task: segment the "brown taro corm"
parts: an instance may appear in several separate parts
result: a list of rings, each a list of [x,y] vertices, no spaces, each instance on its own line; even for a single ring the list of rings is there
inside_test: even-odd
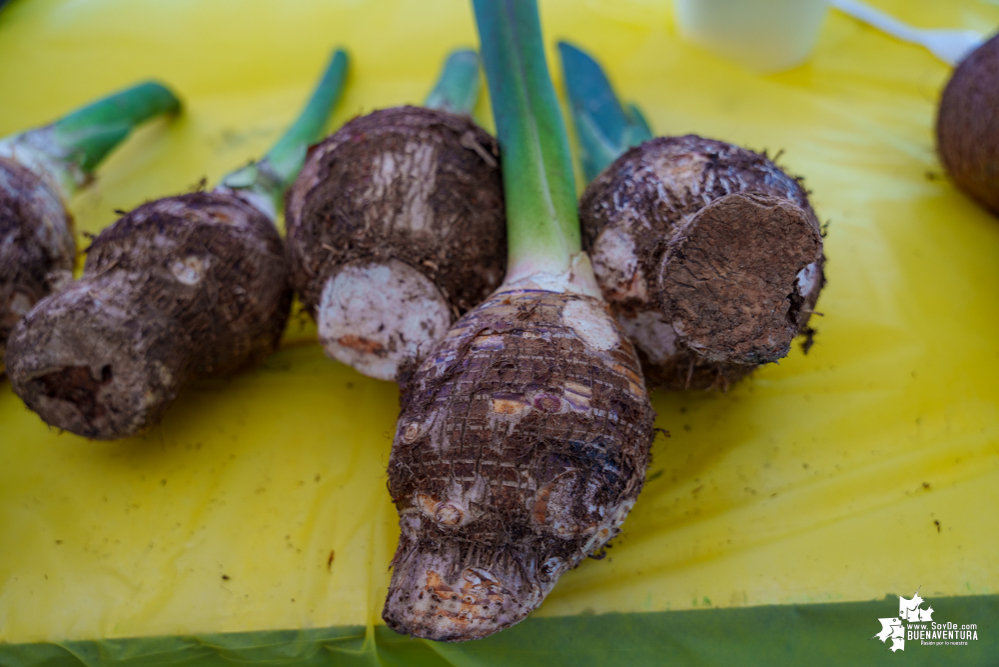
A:
[[[957,67],[942,95],[936,127],[938,148],[943,164],[957,185],[993,213],[999,215],[999,35],[995,35],[970,55]]]
[[[586,188],[579,205],[585,248],[590,252],[599,284],[638,349],[649,386],[676,389],[724,387],[752,372],[758,365],[779,360],[788,353],[793,338],[809,331],[808,323],[824,281],[821,227],[801,185],[763,155],[726,143],[690,135],[649,140],[621,155]]]
[[[509,254],[509,267],[502,287],[458,320],[402,387],[402,405],[389,462],[389,489],[400,516],[401,535],[392,564],[392,576],[382,617],[394,631],[433,640],[456,642],[483,638],[521,621],[541,604],[563,574],[599,552],[618,531],[643,485],[655,420],[634,348],[602,298],[588,257],[582,250],[568,140],[548,70],[536,2],[477,0],[474,6],[498,139],[502,147]]]
[[[505,269],[505,235],[502,181],[496,140],[465,116],[435,109],[405,106],[382,110],[354,119],[313,149],[290,194],[286,209],[287,239],[292,258],[294,287],[319,326],[319,335],[327,354],[370,376],[384,380],[404,379],[457,318],[488,296],[501,282]]]
[[[389,490],[400,514],[401,537],[392,564],[393,573],[383,617],[395,631],[445,642],[479,639],[516,623],[541,604],[561,575],[601,549],[618,533],[642,486],[648,463],[654,417],[634,349],[602,300],[569,287],[564,293],[508,284],[456,323],[403,389],[402,407],[389,464]]]
[[[166,198],[142,205],[99,234],[89,249],[82,277],[60,292],[44,299],[13,329],[8,346],[8,371],[15,392],[49,424],[93,439],[114,439],[140,433],[157,422],[182,388],[197,378],[230,373],[260,360],[276,348],[288,314],[291,298],[288,260],[272,220],[238,196],[217,191]]]
[[[168,88],[154,81],[144,81],[93,101],[47,124],[0,138],[0,375],[3,371],[7,339],[14,326],[40,299],[72,279],[76,249],[72,219],[66,208],[72,194],[93,180],[95,170],[112,150],[129,135],[134,127],[159,115],[178,112],[181,103]]]
[[[75,253],[72,218],[66,209],[59,195],[36,174],[11,160],[0,157],[0,372],[2,372],[7,339],[14,326],[40,299],[71,279]]]
[[[336,49],[302,112],[265,156],[226,175],[214,190],[159,199],[140,206],[100,233],[89,247],[82,277],[63,291],[43,299],[12,331],[5,358],[13,389],[47,424],[90,438],[105,440],[134,436],[156,424],[184,387],[198,378],[228,374],[260,361],[276,349],[291,306],[290,261],[274,223],[275,214],[304,160],[306,149],[321,133],[341,92],[349,60],[345,51]]]

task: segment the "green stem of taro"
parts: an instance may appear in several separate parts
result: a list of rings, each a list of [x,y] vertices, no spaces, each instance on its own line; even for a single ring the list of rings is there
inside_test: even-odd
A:
[[[345,51],[340,49],[335,52],[308,102],[295,122],[262,159],[228,174],[219,182],[222,187],[239,191],[250,198],[273,219],[282,207],[284,193],[296,178],[304,163],[308,147],[321,138],[329,116],[342,92],[349,60]]]
[[[584,174],[587,182],[595,178],[599,173],[628,149],[652,138],[652,132],[638,108],[633,104],[625,108],[620,103],[599,63],[584,51],[566,42],[560,42],[558,46],[562,62],[564,78],[571,106]]]
[[[348,55],[343,49],[337,49],[305,108],[295,122],[267,154],[264,159],[268,161],[281,180],[283,186],[287,187],[294,181],[303,164],[308,146],[321,138],[329,116],[342,91],[348,65]]]
[[[64,196],[68,196],[89,180],[93,171],[114,147],[127,137],[134,127],[159,114],[178,112],[181,103],[170,90],[158,83],[149,81],[122,90],[83,107],[48,125],[11,136],[0,141],[0,154],[9,156],[33,169],[44,173],[58,186]]]
[[[507,283],[540,272],[563,274],[570,268],[571,256],[581,251],[580,231],[571,159],[565,127],[547,67],[536,0],[473,0],[481,45],[481,51],[501,151],[509,250]]]
[[[425,107],[463,115],[470,115],[479,96],[480,84],[478,56],[474,50],[460,49],[449,54],[441,74],[434,88],[423,103]]]
[[[170,90],[158,83],[149,81],[111,95],[67,115],[52,125],[52,136],[55,143],[66,151],[66,161],[74,163],[85,173],[92,173],[95,168],[116,145],[126,138],[135,126],[156,115],[177,112],[181,104]]]

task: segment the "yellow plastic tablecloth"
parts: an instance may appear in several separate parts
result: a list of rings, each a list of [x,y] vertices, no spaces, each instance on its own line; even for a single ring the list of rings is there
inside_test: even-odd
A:
[[[999,222],[953,188],[935,156],[932,129],[937,98],[951,70],[922,49],[892,40],[835,12],[828,15],[811,61],[786,73],[762,77],[680,41],[668,2],[657,0],[541,0],[542,20],[549,43],[568,38],[600,57],[621,95],[640,104],[658,134],[696,133],[775,153],[790,172],[805,176],[816,212],[827,221],[828,284],[818,305],[816,344],[806,356],[799,349],[725,393],[654,394],[660,425],[672,435],[656,441],[647,485],[607,558],[566,574],[535,617],[868,600],[919,590],[924,597],[999,593]],[[142,437],[113,443],[93,442],[48,428],[0,380],[0,644],[379,624],[398,529],[384,474],[397,412],[397,389],[325,358],[304,315],[292,319],[283,348],[257,369],[190,387],[160,425]],[[430,3],[399,0],[90,0],[16,0],[0,12],[0,136],[38,124],[108,91],[151,76],[171,84],[186,103],[182,117],[140,129],[100,170],[98,183],[71,203],[81,233],[95,233],[117,219],[114,212],[209,181],[261,154],[297,112],[332,48],[343,44],[353,56],[348,86],[330,127],[377,108],[421,101],[447,51],[477,42],[470,6],[463,0]],[[964,27],[991,33],[999,23],[996,0],[878,0],[874,4],[919,26]],[[493,127],[485,97],[475,113],[484,127]],[[554,47],[548,59],[560,87]]]

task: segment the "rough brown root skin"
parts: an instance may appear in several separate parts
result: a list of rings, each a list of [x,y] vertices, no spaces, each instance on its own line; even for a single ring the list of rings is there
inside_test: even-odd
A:
[[[543,601],[561,575],[604,546],[617,533],[643,484],[652,438],[654,417],[634,349],[603,302],[593,297],[534,290],[501,291],[462,318],[423,362],[405,388],[389,466],[389,488],[400,515],[401,534],[383,617],[395,631],[444,642],[482,638],[522,620]]]
[[[307,309],[318,319],[324,292],[345,265],[404,263],[425,277],[447,303],[450,323],[496,290],[504,275],[506,239],[502,184],[496,141],[467,118],[442,111],[403,106],[379,111],[353,120],[312,150],[287,200],[286,219],[294,285]],[[384,374],[384,359],[376,346],[366,353],[361,345],[341,359],[366,374],[371,369]],[[406,337],[405,324],[413,318],[408,314],[399,318],[394,315],[383,321],[382,337],[387,341]],[[369,339],[368,321],[354,331],[350,322],[343,322],[337,332],[349,340]],[[400,359],[396,366],[414,367],[419,358]]]
[[[93,439],[116,439],[137,434],[157,423],[182,388],[196,378],[230,373],[261,360],[276,348],[290,308],[289,266],[280,238],[269,219],[240,198],[217,193],[193,193],[143,204],[100,234],[90,247],[82,279],[43,300],[12,332],[7,355],[8,371],[15,392],[49,424]]]
[[[821,256],[822,236],[811,226],[803,209],[787,200],[761,195],[736,193],[718,198],[702,209],[674,235],[662,256],[657,277],[657,291],[662,311],[670,316],[673,330],[693,351],[709,361],[756,365],[776,361],[787,355],[791,342],[799,330],[799,312],[805,297],[798,290],[798,273]]]
[[[957,185],[995,214],[999,216],[999,35],[995,35],[976,50],[958,66],[943,92],[936,127],[938,148],[943,164]]]
[[[0,158],[0,373],[3,372],[6,343],[11,330],[39,300],[71,279],[75,256],[75,245],[72,220],[58,194],[33,172],[8,159]]]
[[[649,385],[668,389],[723,388],[752,372],[756,366],[786,356],[793,338],[805,329],[824,281],[821,229],[802,187],[763,155],[722,142],[690,136],[652,139],[622,155],[588,186],[579,204],[585,247],[590,250],[598,282],[625,330],[634,338]]]

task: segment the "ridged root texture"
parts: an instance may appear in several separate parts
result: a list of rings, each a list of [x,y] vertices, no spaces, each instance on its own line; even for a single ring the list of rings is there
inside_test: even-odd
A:
[[[591,297],[530,290],[500,292],[458,321],[438,347],[425,359],[406,388],[389,465],[389,488],[400,515],[401,534],[383,617],[398,632],[441,641],[462,641],[484,637],[520,621],[543,601],[560,576],[605,545],[617,532],[641,489],[648,461],[654,418],[634,350],[604,303]]]
[[[943,92],[937,120],[937,143],[942,162],[958,186],[995,214],[999,216],[999,35],[995,35],[976,50],[959,65]]]
[[[8,336],[14,327],[39,300],[71,279],[75,256],[75,245],[71,218],[57,193],[33,172],[8,159],[0,158],[0,374],[4,367],[3,363]]]
[[[200,377],[230,373],[260,360],[276,349],[290,307],[289,266],[277,231],[266,216],[236,196],[217,193],[195,193],[148,203],[136,209],[100,234],[90,247],[82,278],[63,291],[45,298],[12,332],[8,350],[8,372],[15,392],[49,424],[93,439],[116,439],[140,433],[156,423],[184,386]]]
[[[497,288],[505,272],[506,239],[502,184],[496,141],[464,116],[416,107],[401,107],[378,111],[353,120],[312,150],[289,196],[286,217],[295,289],[318,323],[326,354],[379,379],[395,379],[400,371],[410,372],[446,331],[448,326]]]
[[[761,365],[785,357],[795,336],[807,331],[807,324],[824,282],[821,228],[801,185],[762,155],[729,144],[692,136],[653,139],[627,152],[600,174],[585,191],[579,206],[585,246],[590,252],[599,284],[623,326],[637,346],[649,385],[672,389],[724,387]]]

